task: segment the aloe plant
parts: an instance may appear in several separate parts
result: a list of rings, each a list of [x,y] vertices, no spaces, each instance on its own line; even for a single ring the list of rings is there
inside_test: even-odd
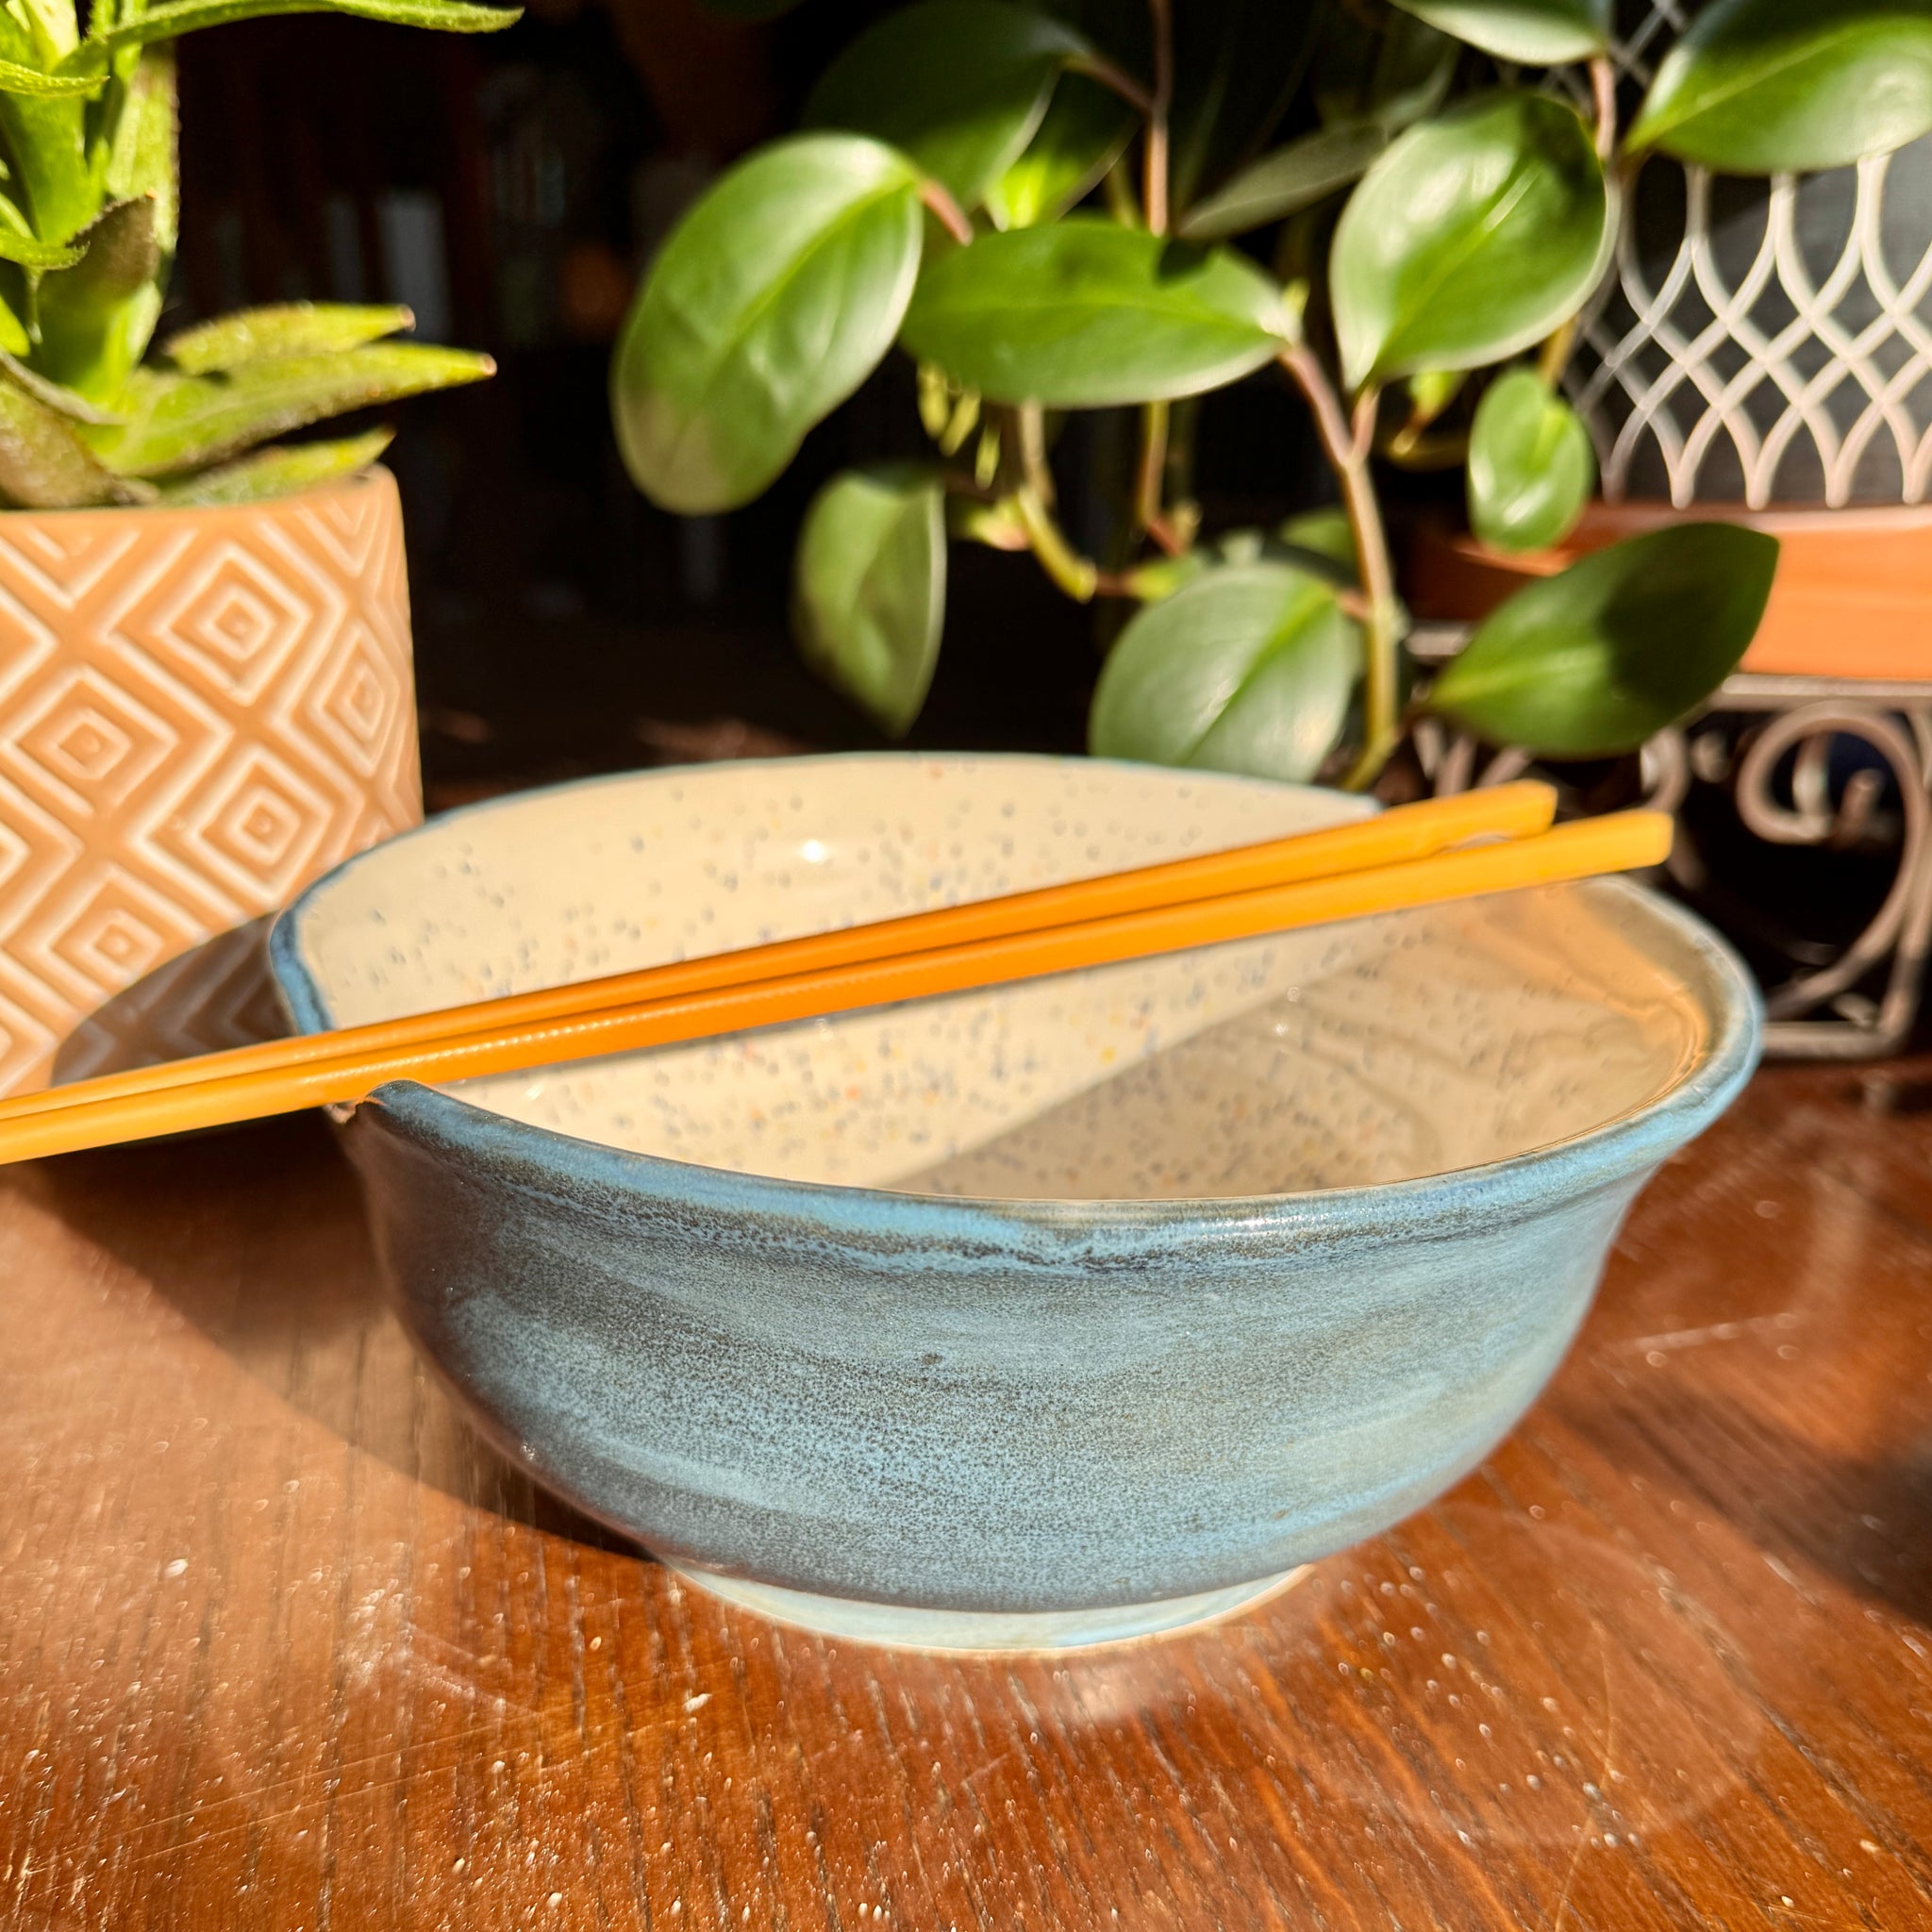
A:
[[[1289,777],[1374,783],[1410,720],[1431,711],[1492,741],[1559,758],[1624,753],[1699,704],[1737,664],[1761,618],[1776,559],[1772,539],[1720,524],[1666,529],[1603,552],[1519,593],[1434,680],[1404,655],[1406,625],[1378,495],[1378,464],[1465,465],[1472,528],[1496,549],[1541,549],[1571,534],[1595,484],[1592,448],[1560,385],[1581,317],[1605,282],[1636,174],[1654,153],[1742,175],[1841,165],[1932,132],[1932,0],[1707,0],[1622,125],[1607,0],[920,0],[877,21],[833,62],[806,105],[807,130],[741,161],[690,209],[642,282],[611,366],[612,413],[632,477],[657,503],[684,513],[726,511],[765,490],[818,424],[896,346],[913,358],[931,459],[834,478],[805,518],[793,601],[808,662],[899,733],[917,717],[941,641],[948,538],[1029,553],[1069,597],[1127,603],[1095,691],[1089,741],[1100,753]],[[1341,512],[1203,541],[1190,483],[1193,399],[1271,368],[1303,395],[1337,480]],[[1124,406],[1139,412],[1139,458],[1110,545],[1083,557],[1056,518],[1050,444],[1065,412]]]
[[[513,9],[432,0],[95,0],[83,34],[73,0],[8,0],[0,8],[0,507],[44,508],[145,503],[222,504],[264,499],[362,469],[383,450],[391,432],[282,446],[270,440],[341,413],[489,376],[491,358],[465,351],[384,340],[413,325],[406,308],[290,304],[246,311],[186,329],[145,362],[160,315],[178,230],[177,118],[173,41],[191,30],[258,15],[321,10],[461,32],[494,31],[518,17]]]

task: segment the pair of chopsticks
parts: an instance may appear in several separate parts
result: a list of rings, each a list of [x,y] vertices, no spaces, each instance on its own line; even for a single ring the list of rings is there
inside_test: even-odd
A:
[[[1323,923],[1658,864],[1670,850],[1671,819],[1639,810],[1552,828],[1555,794],[1541,784],[1520,783],[1393,809],[1363,821],[1259,844],[495,1000],[177,1061],[0,1101],[0,1163],[242,1122],[316,1106],[362,1102],[390,1080],[446,1082],[625,1052],[1267,935]]]

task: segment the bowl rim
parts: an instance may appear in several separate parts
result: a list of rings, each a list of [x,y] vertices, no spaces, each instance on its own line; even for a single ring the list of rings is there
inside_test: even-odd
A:
[[[1154,1225],[1180,1236],[1292,1230],[1298,1240],[1344,1231],[1414,1234],[1419,1209],[1434,1217],[1518,1220],[1648,1170],[1705,1129],[1728,1108],[1755,1070],[1762,1050],[1763,1004],[1755,983],[1731,947],[1689,909],[1626,878],[1609,876],[1578,888],[1631,899],[1674,934],[1702,969],[1700,991],[1710,1026],[1703,1050],[1660,1094],[1593,1127],[1502,1159],[1397,1181],[1259,1194],[1150,1199],[965,1196],[796,1179],[709,1166],[613,1146],[516,1120],[440,1089],[408,1079],[385,1083],[365,1105],[405,1137],[448,1152],[483,1157],[496,1177],[532,1194],[608,1204],[612,1194],[675,1198],[722,1213],[771,1215],[874,1238],[893,1233],[930,1242],[941,1230],[964,1239],[1024,1226],[1088,1235],[1113,1227],[1127,1236]],[[306,888],[275,919],[267,949],[275,990],[299,1031],[321,1031],[334,1024],[327,1000],[302,947],[302,929],[324,895],[348,874],[396,846],[473,818],[568,793],[735,770],[768,772],[825,764],[919,763],[1072,765],[1158,772],[1135,761],[1019,752],[862,751],[648,768],[536,787],[455,808],[342,862]],[[1186,772],[1191,781],[1338,796],[1327,790],[1213,772]],[[351,1122],[363,1108],[329,1109]]]

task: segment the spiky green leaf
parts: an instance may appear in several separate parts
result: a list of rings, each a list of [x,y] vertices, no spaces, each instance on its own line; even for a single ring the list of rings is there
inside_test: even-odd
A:
[[[198,376],[144,368],[135,371],[119,401],[127,420],[118,428],[87,428],[82,435],[102,461],[120,475],[162,476],[221,461],[267,440],[344,412],[486,378],[495,367],[488,356],[426,345],[378,343],[333,354],[262,358],[224,375]]]
[[[111,206],[76,238],[85,250],[77,265],[42,276],[36,305],[41,337],[34,362],[47,377],[104,404],[115,397],[150,340],[162,298],[158,275],[165,257],[156,231],[154,201],[146,197]]]
[[[21,234],[0,225],[0,258],[37,270],[48,270],[69,268],[78,263],[86,252],[85,242],[62,244],[43,242],[29,235]]]
[[[47,73],[18,60],[0,59],[0,92],[33,98],[87,97],[99,93],[106,81],[106,69],[99,60],[81,65],[74,71]]]
[[[415,318],[407,307],[332,305],[294,303],[247,308],[204,323],[170,337],[162,353],[178,369],[192,375],[229,371],[264,356],[308,355],[354,348],[411,328]]]
[[[113,474],[81,442],[73,426],[11,382],[0,381],[0,499],[15,507],[41,508],[82,508],[151,498],[153,491]]]
[[[348,15],[421,28],[467,33],[501,31],[521,17],[522,8],[468,4],[468,0],[175,0],[111,27],[92,42],[111,53],[169,40],[207,27],[262,16],[322,12]]]
[[[271,448],[193,475],[160,491],[159,502],[172,507],[229,506],[275,499],[357,473],[375,463],[392,440],[394,432],[386,426],[354,438]]]
[[[18,356],[0,349],[0,374],[44,407],[72,422],[102,425],[117,425],[122,419],[115,413],[99,408],[86,397],[39,374]]]

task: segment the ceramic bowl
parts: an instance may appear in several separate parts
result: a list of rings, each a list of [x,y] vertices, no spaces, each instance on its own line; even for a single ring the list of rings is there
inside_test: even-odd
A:
[[[1048,1645],[1126,1636],[1223,1611],[1416,1508],[1476,1464],[1541,1390],[1583,1318],[1624,1210],[1656,1166],[1720,1113],[1755,1064],[1757,1003],[1734,958],[1685,912],[1628,882],[1533,891],[445,1090],[396,1083],[345,1121],[400,1318],[484,1432],[543,1483],[727,1596],[818,1627],[915,1643]],[[272,940],[277,984],[301,1026],[361,1022],[1274,836],[1364,810],[1337,793],[1088,760],[884,756],[674,769],[525,795],[449,816],[348,863],[299,900]]]

